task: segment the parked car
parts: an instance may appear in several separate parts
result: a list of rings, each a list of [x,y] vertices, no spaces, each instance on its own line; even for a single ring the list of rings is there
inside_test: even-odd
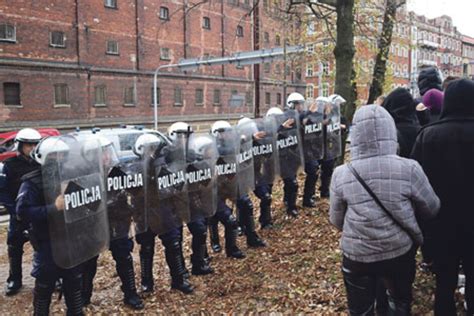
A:
[[[18,132],[19,131],[12,131],[8,132],[0,133],[0,161],[3,161],[7,159],[16,155],[15,149],[15,145],[14,140]],[[51,136],[56,136],[61,134],[57,129],[51,128],[37,128],[38,132],[40,133],[42,137]]]

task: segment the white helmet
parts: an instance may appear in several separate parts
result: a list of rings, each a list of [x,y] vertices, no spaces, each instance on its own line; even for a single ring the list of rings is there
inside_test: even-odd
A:
[[[296,108],[295,107],[295,104],[298,103],[304,104],[305,100],[304,96],[301,94],[297,92],[294,92],[290,94],[287,99],[287,106],[292,109]]]
[[[55,136],[51,136],[44,139],[40,142],[30,154],[31,158],[41,165],[44,165],[48,156],[53,153],[65,153],[69,151],[70,147],[64,141],[59,138]]]
[[[151,147],[152,146],[157,148],[161,143],[161,139],[157,136],[153,134],[148,133],[146,134],[140,135],[135,142],[134,146],[133,147],[133,151],[137,156],[142,157],[143,157],[144,153],[146,147]]]
[[[267,117],[273,115],[279,115],[283,114],[283,112],[280,108],[276,107],[273,107],[269,109],[266,114]]]
[[[334,95],[329,96],[329,101],[334,105],[340,106],[342,104],[346,102],[346,100],[341,96],[337,94],[332,94]]]
[[[37,130],[30,128],[24,128],[18,132],[15,138],[16,143],[20,142],[27,143],[39,143],[41,139],[42,138],[40,134]]]
[[[207,136],[201,135],[196,137],[195,137],[191,143],[190,144],[190,150],[194,151],[194,152],[197,156],[202,158],[206,156],[206,152],[214,143],[213,139],[209,135]]]
[[[211,134],[214,136],[218,136],[218,134],[226,130],[228,130],[232,129],[232,127],[230,123],[226,121],[220,120],[221,121],[217,121],[212,125],[211,130]]]
[[[188,124],[184,122],[175,122],[177,123],[173,123],[168,129],[168,135],[171,140],[176,140],[178,135],[179,134],[183,133],[185,134],[189,134],[193,132],[193,131],[192,127]]]
[[[95,160],[98,156],[93,153],[98,153],[99,148],[101,150],[102,156],[107,158],[107,165],[114,165],[119,162],[114,146],[111,140],[101,135],[93,134],[85,141],[82,147],[82,154],[85,159],[90,162],[96,162]]]
[[[251,124],[253,122],[252,119],[251,119],[247,117],[244,117],[242,118],[238,121],[237,126],[248,124]]]

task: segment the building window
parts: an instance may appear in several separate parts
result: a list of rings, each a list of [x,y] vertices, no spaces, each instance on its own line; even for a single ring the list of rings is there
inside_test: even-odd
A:
[[[270,73],[271,66],[270,63],[264,63],[264,72],[266,73]]]
[[[264,32],[264,43],[269,43],[270,41],[269,37],[269,33],[268,32]]]
[[[160,59],[163,60],[171,60],[170,53],[170,49],[168,48],[160,48]]]
[[[311,64],[307,64],[306,73],[306,77],[312,77],[313,75],[313,65]]]
[[[174,105],[177,106],[181,106],[183,105],[183,101],[182,88],[178,87],[175,87],[174,92]]]
[[[327,83],[323,83],[322,86],[322,96],[327,97],[329,96],[329,84]]]
[[[105,0],[104,2],[104,6],[108,8],[112,8],[116,9],[117,7],[117,0]]]
[[[133,86],[131,87],[126,87],[124,90],[124,105],[129,106],[135,105],[135,90]]]
[[[329,75],[330,70],[329,67],[329,63],[327,62],[322,62],[322,71],[323,75]]]
[[[211,22],[209,17],[203,17],[202,24],[202,28],[207,29],[211,29]]]
[[[4,100],[4,104],[7,105],[12,105],[16,106],[21,105],[20,94],[20,85],[19,83],[9,82],[5,82],[4,84],[3,82]]]
[[[306,96],[308,99],[313,98],[314,98],[314,86],[313,84],[309,84],[306,88]]]
[[[277,93],[276,96],[276,98],[277,102],[276,100],[277,105],[281,105],[282,104],[282,100],[281,93]]]
[[[157,96],[157,104],[159,107],[160,103],[161,95],[161,91],[159,87],[156,88]],[[154,105],[154,89],[155,88],[151,87],[151,105]]]
[[[54,85],[54,97],[55,105],[69,105],[69,96],[68,85],[66,84],[58,84]]]
[[[297,81],[301,81],[302,79],[302,72],[300,68],[296,68],[295,73],[295,77]]]
[[[62,47],[62,48],[66,47],[65,41],[66,39],[64,33],[65,32],[57,31],[54,31],[50,32],[50,46],[55,47]]]
[[[253,102],[253,96],[252,91],[246,91],[245,100],[246,98],[246,103],[247,105],[251,105]]]
[[[119,53],[118,42],[113,40],[108,40],[106,44],[106,54],[113,55],[119,55]]]
[[[281,74],[281,66],[280,64],[276,64],[275,67],[275,73],[277,74]]]
[[[314,45],[312,42],[311,44],[307,44],[307,53],[309,54],[313,54],[314,52]]]
[[[276,46],[280,46],[281,44],[281,39],[280,35],[277,34],[275,37],[275,44]]]
[[[204,104],[204,93],[203,89],[199,88],[195,90],[195,104],[201,106]]]
[[[221,104],[221,91],[218,89],[214,89],[213,96],[213,104],[217,106]]]
[[[244,32],[243,27],[239,25],[238,27],[237,25],[237,29],[236,33],[237,37],[242,37],[244,36]]]
[[[271,94],[268,92],[266,92],[265,95],[265,103],[266,105],[270,105],[271,101]]]
[[[166,7],[160,7],[160,14],[159,16],[161,20],[169,20],[169,9]]]
[[[106,97],[107,99],[106,90],[106,86],[104,85],[99,85],[101,86],[96,86],[94,89],[95,94],[94,101],[94,105],[97,106],[106,106]]]
[[[0,41],[16,42],[16,29],[13,25],[5,24],[1,24],[0,27]]]

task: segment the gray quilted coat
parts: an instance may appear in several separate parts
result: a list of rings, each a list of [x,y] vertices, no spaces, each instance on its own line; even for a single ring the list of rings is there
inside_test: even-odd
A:
[[[397,156],[397,134],[394,122],[390,115],[384,108],[374,105],[368,105],[361,108],[355,113],[351,135],[351,157],[352,165],[393,216],[415,237],[417,244],[422,244],[423,238],[416,217],[420,220],[433,218],[437,213],[440,207],[440,203],[420,165],[416,161]],[[330,222],[342,231],[341,246],[344,255],[352,260],[360,262],[373,262],[395,258],[407,252],[412,247],[412,238],[392,220],[373,200],[345,165],[335,169],[331,182],[330,201]]]

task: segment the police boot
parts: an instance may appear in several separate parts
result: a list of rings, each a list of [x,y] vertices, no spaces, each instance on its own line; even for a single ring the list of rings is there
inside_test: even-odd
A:
[[[7,286],[6,284],[5,294],[8,296],[12,296],[19,292],[22,286],[22,256],[23,252],[22,248],[17,247],[8,245],[8,249],[9,263],[10,267],[9,276],[7,280]]]
[[[261,229],[268,229],[272,228],[271,204],[272,200],[271,199],[271,195],[267,193],[263,199],[261,199],[260,206],[260,218],[259,218]]]
[[[287,184],[284,189],[288,192],[286,193],[287,199],[287,214],[292,217],[296,218],[298,214],[296,206],[296,202],[298,186],[296,179],[294,179]]]
[[[140,257],[141,275],[141,279],[142,291],[146,293],[150,293],[154,291],[153,268],[154,246],[142,246],[140,250]]]
[[[33,303],[34,312],[33,313],[34,316],[49,316],[49,309],[51,301],[53,290],[54,292],[54,282],[49,282],[51,283],[40,281],[36,279],[35,283]]]
[[[124,294],[124,303],[134,309],[139,310],[144,308],[143,302],[138,295],[135,283],[135,276],[133,266],[133,260],[130,254],[128,256],[117,261],[116,264],[117,272],[121,280],[122,284],[121,288]]]
[[[80,273],[69,278],[65,278],[62,286],[62,290],[64,291],[65,300],[67,309],[67,315],[76,316],[80,316],[84,315],[83,310],[83,305],[81,293],[82,276]]]
[[[170,272],[172,280],[171,287],[172,289],[176,289],[186,294],[193,293],[193,287],[185,276],[185,269],[183,265],[184,260],[179,241],[175,241],[170,245],[165,245],[165,255],[166,259]]]
[[[192,250],[193,252],[191,256],[192,268],[192,275],[206,275],[214,272],[214,270],[209,266],[208,262],[205,258],[206,252],[206,240],[207,234],[205,233],[200,236],[193,236],[192,245]]]
[[[245,258],[245,254],[238,248],[236,242],[238,235],[238,226],[236,221],[234,217],[230,215],[225,224],[225,248],[227,257],[231,257],[233,258],[240,259]]]
[[[245,201],[241,206],[242,219],[247,231],[247,245],[250,247],[265,247],[266,243],[258,236],[255,230],[255,223],[253,215],[253,205],[250,200]]]
[[[83,266],[82,281],[81,294],[84,306],[90,305],[93,291],[93,282],[97,269],[97,256],[84,263]]]
[[[221,251],[221,247],[219,237],[218,226],[218,222],[216,218],[212,217],[209,221],[209,227],[211,246],[213,252],[219,252]]]

